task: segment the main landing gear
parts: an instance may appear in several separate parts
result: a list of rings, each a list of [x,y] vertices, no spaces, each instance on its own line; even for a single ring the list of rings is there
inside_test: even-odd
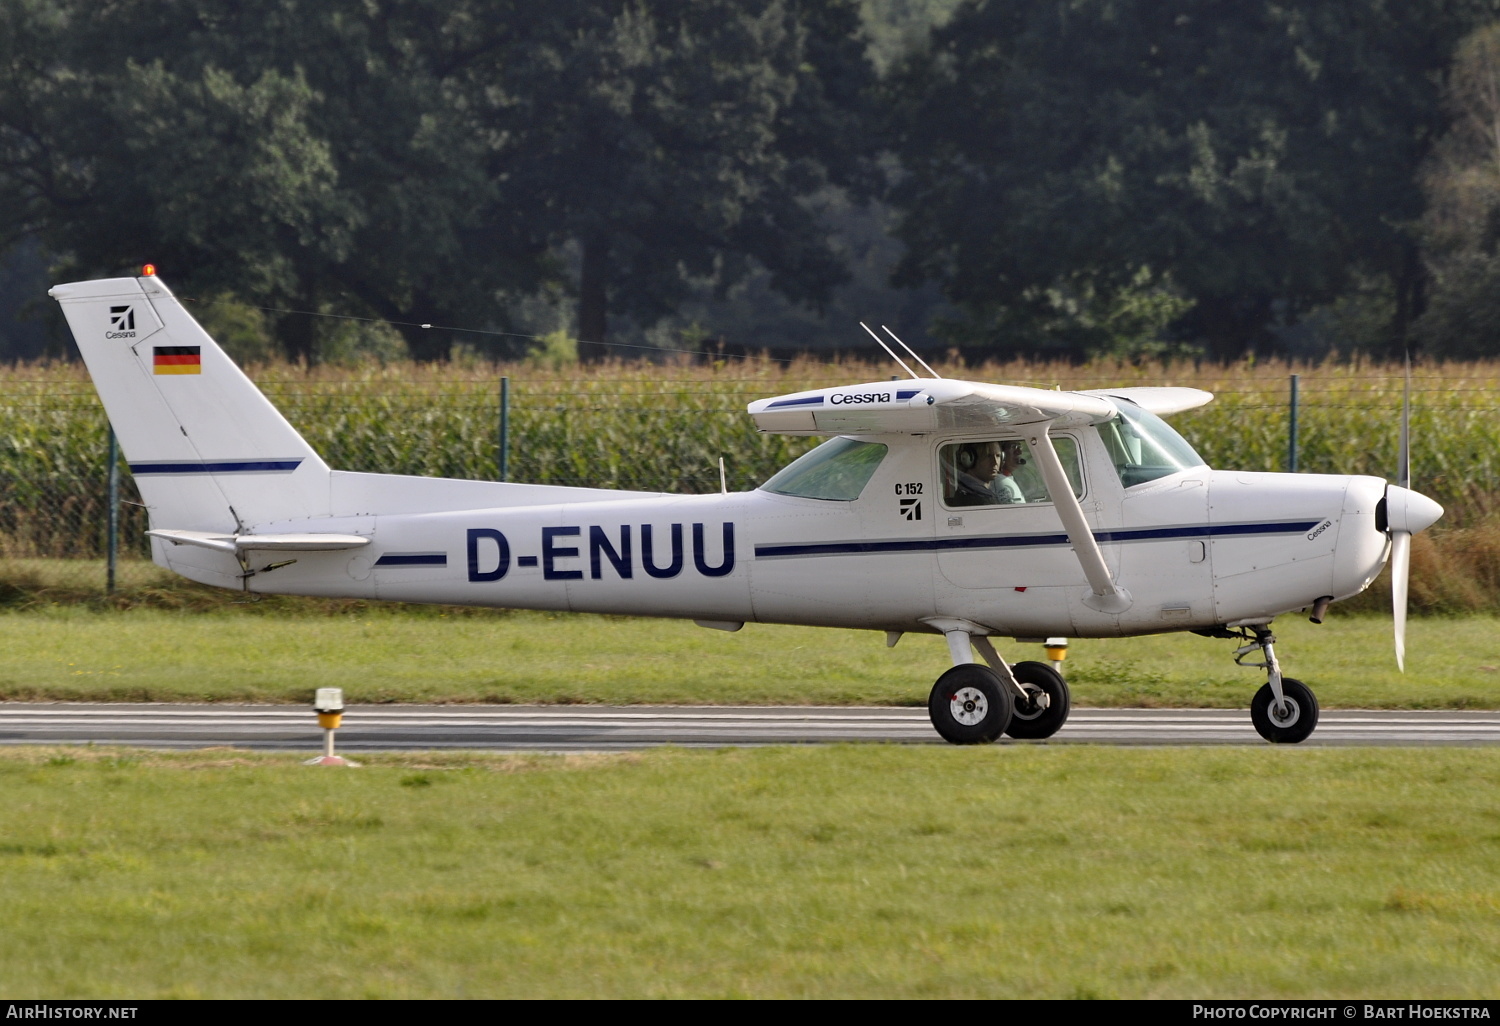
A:
[[[1070,711],[1070,694],[1065,680],[1052,668],[1041,662],[1021,662],[1010,666],[1001,660],[981,626],[965,621],[943,620],[931,622],[946,635],[954,665],[939,678],[929,695],[929,716],[937,732],[952,744],[978,744],[996,742],[1004,733],[1019,739],[1044,739],[1062,727]],[[973,662],[975,648],[988,665]]]
[[[1318,721],[1319,707],[1313,692],[1299,680],[1282,676],[1274,650],[1275,638],[1267,624],[1238,628],[1238,634],[1229,635],[1247,639],[1248,643],[1235,650],[1235,660],[1238,665],[1267,669],[1268,682],[1258,690],[1251,703],[1251,718],[1257,732],[1266,740],[1275,743],[1299,743],[1311,735]],[[1246,663],[1245,659],[1257,650],[1263,654],[1262,661]]]

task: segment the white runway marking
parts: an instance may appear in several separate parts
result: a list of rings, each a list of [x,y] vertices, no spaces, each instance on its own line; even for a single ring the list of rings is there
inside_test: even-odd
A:
[[[842,742],[940,743],[923,709],[857,707],[352,706],[337,737],[340,750],[363,751],[448,748],[526,751],[619,750],[670,744],[695,747]],[[323,736],[308,708],[280,706],[0,703],[0,744],[119,744],[161,748],[231,746],[255,749],[316,750]],[[1046,743],[1133,745],[1262,744],[1245,710],[1075,709],[1064,729]],[[1303,745],[1500,745],[1500,711],[1324,711],[1316,733]]]

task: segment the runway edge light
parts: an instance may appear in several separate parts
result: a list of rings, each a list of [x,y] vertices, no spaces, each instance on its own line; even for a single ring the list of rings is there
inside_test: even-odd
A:
[[[1066,658],[1068,640],[1064,637],[1050,637],[1045,640],[1044,645],[1048,658],[1057,672],[1061,673],[1061,664]]]
[[[320,688],[315,691],[313,708],[318,718],[319,726],[324,729],[324,750],[322,755],[306,761],[305,765],[324,765],[358,767],[358,763],[346,759],[335,754],[335,731],[341,724],[344,706],[342,690],[338,688]]]

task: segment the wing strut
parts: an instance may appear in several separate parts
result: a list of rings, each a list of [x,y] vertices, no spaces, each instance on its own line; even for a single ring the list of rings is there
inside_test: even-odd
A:
[[[1133,600],[1129,593],[1114,582],[1049,435],[1051,421],[1029,426],[1026,436],[1028,447],[1039,468],[1074,551],[1093,593],[1084,599],[1085,605],[1104,613],[1120,614],[1132,605]]]

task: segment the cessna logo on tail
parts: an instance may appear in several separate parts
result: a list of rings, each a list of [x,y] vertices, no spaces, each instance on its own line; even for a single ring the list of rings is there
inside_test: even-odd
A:
[[[106,338],[132,338],[136,337],[133,307],[129,305],[110,307],[110,329],[106,333]]]

